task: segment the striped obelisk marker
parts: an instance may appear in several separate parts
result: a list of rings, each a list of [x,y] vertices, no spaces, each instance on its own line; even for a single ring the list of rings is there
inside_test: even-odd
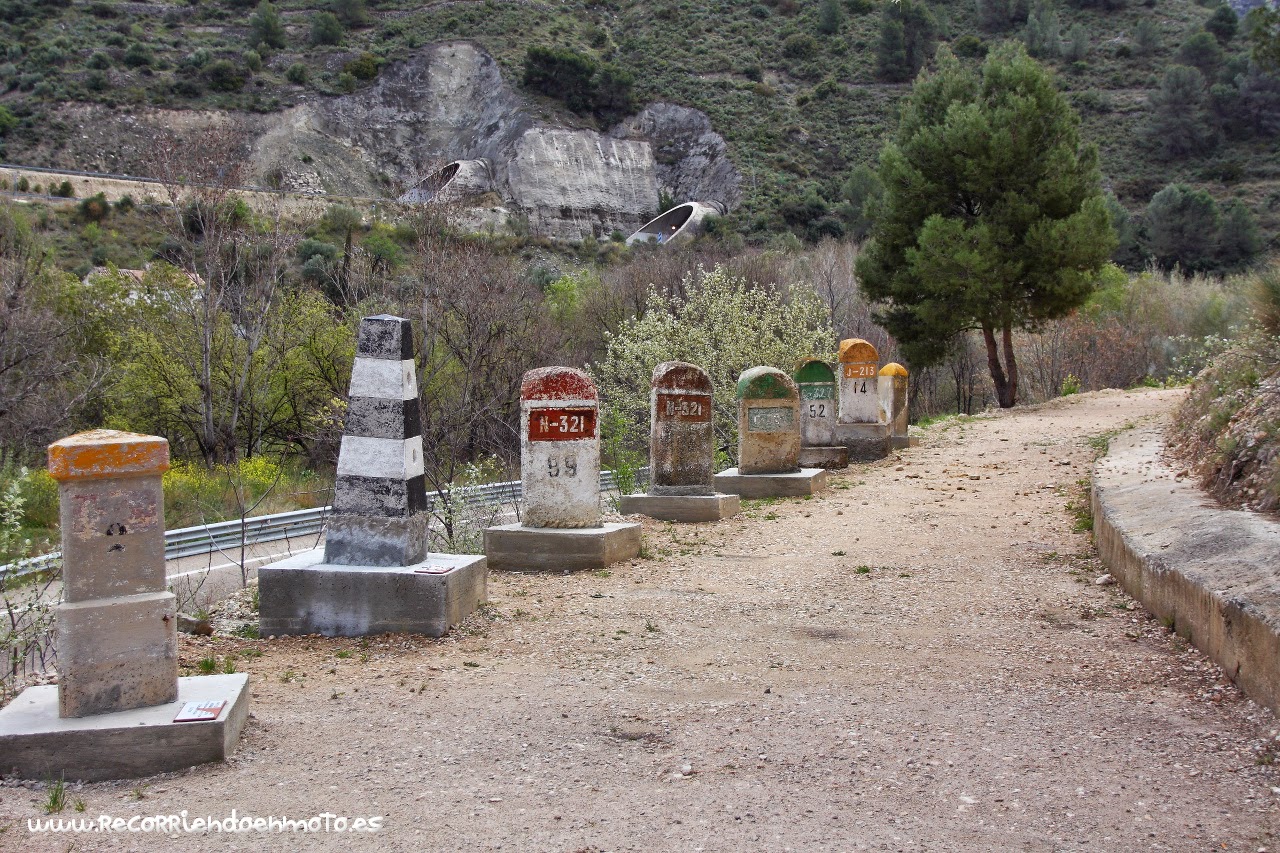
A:
[[[349,393],[350,401],[339,455],[333,510],[326,532],[325,563],[337,565],[406,566],[424,561],[427,550],[427,521],[420,411],[410,320],[379,314],[361,319]]]

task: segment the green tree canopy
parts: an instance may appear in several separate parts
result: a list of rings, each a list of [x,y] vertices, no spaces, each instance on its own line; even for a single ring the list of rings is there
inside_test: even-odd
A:
[[[277,8],[267,0],[263,0],[249,20],[249,45],[254,48],[261,43],[273,48],[284,48],[286,44],[285,37],[285,29]]]
[[[1160,88],[1149,97],[1150,117],[1144,129],[1149,141],[1164,159],[1171,160],[1205,153],[1213,149],[1217,142],[1217,135],[1210,121],[1206,103],[1207,91],[1204,76],[1197,69],[1183,65],[1174,65],[1165,72]]]
[[[883,4],[879,43],[877,49],[877,66],[879,78],[893,82],[909,81],[932,56],[937,43],[937,24],[929,8],[915,0],[901,0],[897,2]]]
[[[866,294],[881,304],[877,319],[895,336],[906,358],[917,367],[939,362],[956,336],[970,329],[982,330],[998,399],[1005,408],[1016,402],[1017,372],[1011,334],[1066,315],[1085,301],[1116,243],[1100,188],[1096,149],[1079,142],[1079,119],[1046,70],[1017,46],[1006,44],[992,51],[979,73],[965,68],[947,51],[940,52],[938,71],[917,81],[904,107],[898,132],[882,151],[879,172],[885,191],[869,244],[857,261],[857,270]]]
[[[702,268],[684,278],[683,297],[669,298],[652,289],[641,314],[623,322],[616,334],[606,334],[606,355],[589,368],[611,413],[625,424],[631,445],[643,445],[648,434],[650,380],[654,366],[668,360],[684,360],[704,368],[714,385],[713,418],[717,444],[730,454],[737,452],[737,407],[734,396],[738,375],[749,366],[770,365],[790,373],[798,359],[810,357],[831,358],[834,333],[828,308],[813,292],[795,288],[787,299],[779,290],[755,286],[721,266],[709,271]]]

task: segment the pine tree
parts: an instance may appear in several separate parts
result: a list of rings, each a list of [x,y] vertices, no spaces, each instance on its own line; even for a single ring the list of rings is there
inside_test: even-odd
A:
[[[932,56],[937,43],[937,24],[927,7],[915,0],[901,0],[897,2],[884,4],[880,29],[880,39],[877,51],[878,73],[881,79],[896,82],[909,81]]]
[[[1235,12],[1228,4],[1218,7],[1204,23],[1204,29],[1213,35],[1224,46],[1237,34],[1239,23]]]
[[[1160,89],[1150,96],[1149,103],[1151,114],[1145,129],[1146,136],[1164,159],[1173,160],[1206,153],[1215,147],[1217,139],[1209,118],[1206,99],[1207,93],[1204,76],[1197,69],[1175,64],[1165,72]]]
[[[1101,192],[1096,149],[1080,143],[1079,119],[1046,70],[1015,45],[1006,44],[992,50],[979,73],[965,68],[948,50],[939,51],[937,72],[918,79],[903,109],[898,131],[882,151],[878,173],[885,193],[877,211],[871,239],[858,259],[857,272],[866,294],[879,303],[878,320],[892,333],[913,367],[939,362],[956,336],[973,328],[982,332],[1000,406],[1011,407],[1017,400],[1018,374],[1011,334],[1066,315],[1086,300],[1116,243]]]
[[[1136,26],[1134,32],[1134,39],[1138,54],[1149,54],[1160,48],[1160,32],[1154,21],[1149,18],[1143,18]]]
[[[839,32],[843,21],[843,7],[839,0],[822,0],[819,8],[818,31],[825,35],[833,35]]]
[[[1057,58],[1061,51],[1059,18],[1053,4],[1048,0],[1039,0],[1029,14],[1024,35],[1024,41],[1028,54],[1038,58]]]
[[[1145,210],[1145,248],[1155,261],[1166,269],[1178,266],[1189,272],[1209,270],[1215,265],[1221,215],[1217,204],[1206,191],[1174,183],[1154,195]]]
[[[285,29],[278,11],[275,6],[266,0],[262,1],[258,6],[254,14],[249,21],[249,43],[252,48],[262,44],[272,48],[284,48],[286,44],[285,37]]]

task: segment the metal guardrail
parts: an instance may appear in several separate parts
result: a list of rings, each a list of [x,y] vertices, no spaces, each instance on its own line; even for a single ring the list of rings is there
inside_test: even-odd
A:
[[[221,522],[165,531],[165,559],[170,560],[229,550],[245,545],[320,534],[331,506]],[[468,506],[491,506],[497,504],[514,503],[522,499],[522,481],[511,481],[456,489],[457,494]],[[0,581],[18,579],[53,568],[61,558],[60,551],[0,567]],[[600,486],[602,491],[616,490],[617,486],[614,471],[601,471]],[[453,496],[453,491],[446,491],[442,497],[438,492],[428,493],[428,509],[433,510]],[[649,467],[635,469],[636,486],[647,484]]]

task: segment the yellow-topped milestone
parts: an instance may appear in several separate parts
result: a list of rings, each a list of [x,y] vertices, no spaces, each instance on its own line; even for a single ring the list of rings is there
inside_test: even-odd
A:
[[[152,475],[160,475],[169,468],[169,449],[167,440],[161,437],[104,429],[98,429],[77,434],[55,442],[48,447],[48,471],[53,478],[61,482]]]

